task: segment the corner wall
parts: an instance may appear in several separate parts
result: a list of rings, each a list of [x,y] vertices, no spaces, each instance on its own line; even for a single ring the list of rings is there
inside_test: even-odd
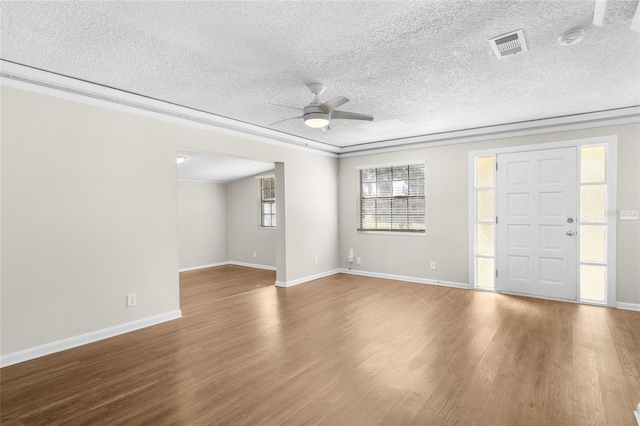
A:
[[[260,265],[276,268],[276,228],[260,228],[259,223],[259,193],[257,176],[273,175],[275,171],[270,171],[229,183],[229,261]],[[278,190],[276,186],[276,199],[278,196]],[[254,258],[253,253],[257,254]]]

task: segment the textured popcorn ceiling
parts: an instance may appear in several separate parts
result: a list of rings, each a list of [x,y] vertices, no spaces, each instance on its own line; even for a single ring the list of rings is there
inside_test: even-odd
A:
[[[273,163],[264,162],[228,156],[217,154],[182,150],[178,150],[177,155],[185,157],[185,161],[177,164],[177,175],[179,180],[210,181],[220,183],[228,183],[246,177],[274,170],[275,166]]]
[[[604,27],[593,26],[594,1],[502,1],[334,2],[3,2],[1,6],[2,32],[0,57],[6,60],[144,95],[336,146],[348,146],[371,142],[640,105],[640,35],[628,29],[639,1],[608,1]],[[271,105],[267,102],[303,107],[313,99],[304,84],[315,81],[326,83],[323,100],[343,95],[352,100],[339,109],[375,115],[375,122],[333,120],[331,130],[325,133],[306,127],[300,119],[269,126],[272,122],[297,115],[295,110]],[[487,39],[522,27],[530,52],[497,61]],[[578,26],[587,31],[582,43],[563,47],[556,42],[559,34]]]

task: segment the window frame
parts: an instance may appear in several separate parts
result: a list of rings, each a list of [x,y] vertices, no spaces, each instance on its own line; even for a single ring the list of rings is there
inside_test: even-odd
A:
[[[426,161],[417,161],[375,165],[356,166],[357,198],[356,227],[356,233],[377,233],[391,235],[426,236]],[[406,228],[398,229],[377,229],[363,228],[363,201],[367,199],[372,200],[386,199],[393,200],[394,198],[415,199],[422,199],[425,205],[422,219],[423,225],[423,229],[410,229]],[[393,183],[392,184],[392,194],[388,196],[363,197],[362,174],[364,170],[387,168],[391,168],[391,182],[394,181],[393,176],[393,168],[399,168],[402,167],[407,167],[407,195],[393,196]],[[409,195],[410,190],[409,183],[411,181],[409,172],[410,166],[417,166],[415,165],[423,166],[425,171],[422,176],[423,182],[422,195]],[[408,209],[405,214],[408,221]],[[380,216],[376,210],[375,216]],[[392,210],[388,215],[393,216]]]
[[[277,224],[276,220],[276,198],[275,175],[256,176],[258,195],[258,229],[276,229]],[[273,180],[273,198],[267,199],[263,198],[263,182],[266,180]],[[266,202],[272,206],[272,213],[264,213],[264,207]],[[264,225],[264,217],[269,215],[272,219],[271,222],[274,225]]]

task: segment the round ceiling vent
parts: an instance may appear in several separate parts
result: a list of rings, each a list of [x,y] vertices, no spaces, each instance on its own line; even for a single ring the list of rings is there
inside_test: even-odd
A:
[[[563,46],[571,45],[579,43],[584,37],[585,31],[582,29],[572,29],[561,35],[558,39],[559,44]]]

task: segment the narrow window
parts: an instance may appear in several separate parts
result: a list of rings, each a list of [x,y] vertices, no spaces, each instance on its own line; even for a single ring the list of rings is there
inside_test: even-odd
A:
[[[260,219],[259,217],[260,227],[267,228],[274,228],[276,225],[276,212],[275,189],[275,177],[263,177],[258,179],[259,187]]]
[[[607,212],[606,145],[598,145],[596,146],[583,146],[580,150],[580,230],[579,234],[580,244],[579,250],[580,272],[580,300],[594,302],[606,302],[607,276]]]
[[[398,166],[364,168],[359,170],[359,214],[358,231],[420,232],[425,233],[425,165],[424,163]]]
[[[475,234],[475,252],[476,287],[494,290],[495,276],[495,156],[482,156],[475,159]]]

